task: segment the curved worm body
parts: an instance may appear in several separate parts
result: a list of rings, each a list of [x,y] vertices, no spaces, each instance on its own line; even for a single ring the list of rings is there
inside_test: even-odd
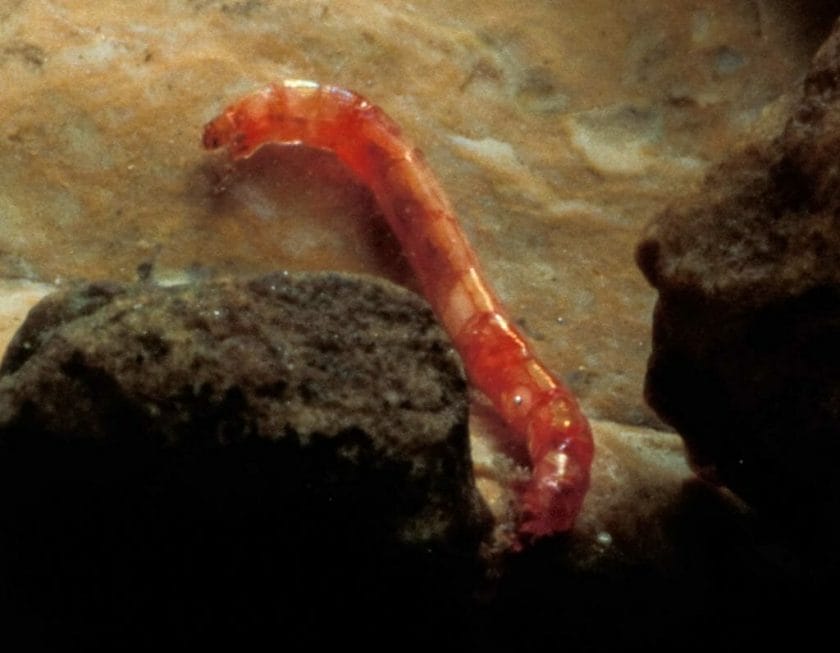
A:
[[[400,128],[379,108],[351,91],[306,81],[289,80],[263,88],[237,101],[204,127],[203,143],[208,150],[225,146],[234,160],[247,157],[265,143],[299,144],[332,151],[370,187],[409,262],[426,297],[461,356],[470,382],[488,396],[513,435],[526,443],[533,475],[522,493],[522,520],[518,530],[523,538],[538,537],[571,529],[588,488],[593,446],[589,425],[572,394],[536,357],[520,333],[515,329],[488,283],[444,193],[422,155],[401,134]]]

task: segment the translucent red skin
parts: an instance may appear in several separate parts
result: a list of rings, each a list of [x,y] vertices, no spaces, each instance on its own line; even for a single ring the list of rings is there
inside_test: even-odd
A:
[[[571,530],[588,489],[594,449],[589,425],[572,393],[538,360],[521,334],[515,329],[488,283],[443,191],[420,152],[403,137],[400,129],[383,111],[357,94],[334,86],[291,80],[266,87],[242,98],[205,126],[202,144],[211,150],[225,145],[234,159],[247,157],[266,143],[301,144],[334,152],[372,190],[390,226],[399,241],[429,303],[448,332],[463,361],[470,382],[488,396],[509,429],[510,436],[527,446],[532,471],[531,479],[522,492],[522,519],[518,529],[521,541]]]

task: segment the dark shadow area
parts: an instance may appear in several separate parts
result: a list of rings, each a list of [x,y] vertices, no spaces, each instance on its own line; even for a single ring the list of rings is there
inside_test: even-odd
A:
[[[2,453],[2,571],[4,639],[64,650],[83,645],[230,643],[266,641],[278,644],[327,642],[340,630],[349,640],[374,641],[391,628],[447,630],[459,626],[477,570],[474,559],[432,547],[418,547],[396,542],[387,516],[394,513],[393,496],[383,489],[400,484],[385,472],[364,486],[348,487],[330,449],[288,452],[288,446],[250,441],[225,450],[153,450],[142,445],[117,447],[104,443],[5,446]]]

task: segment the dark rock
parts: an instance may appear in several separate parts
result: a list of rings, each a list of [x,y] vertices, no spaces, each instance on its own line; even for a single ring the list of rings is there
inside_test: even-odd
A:
[[[711,172],[701,193],[655,218],[638,248],[638,264],[659,293],[654,319],[654,350],[649,362],[646,391],[649,403],[686,438],[693,460],[743,496],[818,574],[837,567],[835,551],[840,532],[835,516],[840,494],[840,482],[835,470],[840,446],[840,204],[840,31],[838,26],[816,56],[801,98],[783,132],[771,142],[755,143]]]
[[[375,634],[383,621],[441,620],[460,613],[452,606],[468,598],[480,569],[478,550],[488,525],[486,511],[474,487],[468,441],[465,384],[456,356],[423,300],[390,284],[333,274],[276,275],[249,281],[228,281],[173,288],[92,284],[56,293],[36,306],[12,342],[0,372],[0,469],[5,601],[15,623],[61,642],[99,640],[152,642],[164,632],[171,641],[271,633],[277,642],[327,635],[323,624]]]

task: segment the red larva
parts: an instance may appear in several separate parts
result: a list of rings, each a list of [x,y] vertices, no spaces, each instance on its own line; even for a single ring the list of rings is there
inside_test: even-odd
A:
[[[492,291],[439,183],[421,155],[402,135],[400,129],[383,111],[352,91],[308,81],[288,80],[246,95],[205,126],[203,140],[206,149],[226,147],[233,159],[245,158],[266,143],[299,144],[333,151],[371,190],[405,253],[425,295],[461,356],[471,383],[487,395],[512,434],[526,445],[531,461],[532,477],[522,493],[522,520],[518,528],[522,540],[570,530],[573,526],[589,486],[590,468],[594,450],[589,425],[570,390],[538,360]]]

